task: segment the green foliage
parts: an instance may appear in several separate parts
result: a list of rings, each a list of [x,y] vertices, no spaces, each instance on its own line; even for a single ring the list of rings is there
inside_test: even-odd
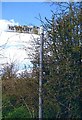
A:
[[[20,118],[18,119],[23,118],[31,118],[31,117],[28,111],[24,106],[21,106],[17,108],[12,109],[14,110],[10,112],[9,112],[5,118],[9,118],[13,119]]]
[[[13,107],[10,103],[10,101],[8,97],[4,96],[3,95],[2,104],[2,115],[4,119],[5,115],[6,117],[8,113],[12,111],[13,111]]]
[[[24,105],[29,113],[31,117],[32,118],[37,117],[38,107],[38,97],[37,84],[35,79],[29,78],[30,79],[24,78],[26,79],[22,78],[24,79],[20,78],[22,79],[14,78],[16,79],[3,80],[3,85],[2,83],[3,87],[2,85],[3,89],[3,103],[2,101],[3,107],[3,117],[4,117],[10,113],[8,112],[12,113],[12,110],[16,108],[17,107],[21,107],[19,106]]]
[[[28,78],[28,76],[23,77],[19,78],[16,77],[16,72],[13,71],[14,66],[8,65],[10,66],[8,66],[4,68],[4,72],[2,76],[2,94],[3,92],[2,97],[2,107],[3,105],[2,113],[4,120],[7,117],[15,117],[13,116],[18,117],[16,116],[21,117],[23,118],[24,116],[28,118],[30,117],[33,118],[35,117],[36,119],[38,112],[38,85],[36,79],[32,78]],[[20,116],[22,112],[24,113],[22,114],[24,115]],[[20,107],[25,106],[22,108]],[[26,113],[27,111],[27,115]]]
[[[60,107],[57,103],[57,102],[54,97],[47,95],[45,100],[44,98],[43,111],[43,118],[56,118],[58,115],[60,111]],[[47,98],[47,96],[48,96],[48,97]],[[49,99],[49,97],[50,97],[50,98]]]
[[[80,96],[81,84],[80,80],[81,78],[80,74],[81,58],[81,43],[82,45],[81,36],[81,25],[80,21],[81,17],[80,9],[81,11],[80,3],[68,3],[70,4],[65,3],[64,2],[64,7],[66,5],[66,11],[64,10],[59,14],[54,13],[51,20],[46,19],[47,23],[46,25],[44,24],[45,29],[46,27],[47,34],[47,38],[44,39],[43,62],[43,107],[44,105],[43,110],[44,112],[43,117],[49,117],[49,115],[52,119],[54,117],[65,118],[81,118],[81,114],[82,110],[80,110],[80,104],[79,106],[80,100]],[[36,64],[35,68],[37,71],[39,65],[38,64],[37,57],[35,54],[34,62],[36,58],[36,63],[34,63],[34,65]],[[61,7],[63,3],[61,3],[60,5]],[[58,107],[60,109],[57,109],[57,105]],[[52,104],[49,103],[53,103],[53,107]],[[67,6],[68,4],[68,8]],[[58,18],[57,16],[58,14]]]

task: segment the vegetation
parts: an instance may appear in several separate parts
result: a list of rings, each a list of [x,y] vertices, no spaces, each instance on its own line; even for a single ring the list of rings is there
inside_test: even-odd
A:
[[[2,94],[3,92],[2,97],[2,111],[3,117],[4,119],[9,118],[31,118],[35,117],[35,118],[37,117],[38,107],[38,85],[36,79],[27,77],[25,76],[23,76],[19,78],[16,75],[14,69],[14,63],[12,68],[12,63],[11,65],[7,65],[7,68],[6,66],[3,72],[4,73],[2,77]]]
[[[44,22],[44,28],[46,29],[47,33],[47,39],[46,37],[44,41],[43,60],[44,64],[43,65],[43,118],[68,118],[81,118],[82,111],[80,107],[81,103],[80,101],[81,101],[81,76],[80,77],[81,71],[81,58],[82,60],[81,51],[82,47],[81,34],[81,11],[82,13],[81,3],[62,3],[57,5],[61,6],[65,5],[65,9],[61,10],[61,12],[57,14],[53,12],[52,19],[50,20],[46,19],[46,25]],[[34,65],[34,69],[36,69],[36,74],[39,64],[39,55],[38,57],[36,56],[40,54],[35,54],[33,63]]]

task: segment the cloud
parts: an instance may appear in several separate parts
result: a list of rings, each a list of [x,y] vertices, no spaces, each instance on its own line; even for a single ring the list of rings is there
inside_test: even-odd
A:
[[[3,32],[0,32],[0,56],[1,54],[0,59],[0,66],[1,68],[1,64],[10,63],[14,61],[16,61],[16,63],[22,70],[22,68],[24,65],[25,63],[28,67],[30,64],[30,66],[32,65],[30,61],[32,60],[30,59],[28,54],[32,54],[33,53],[35,48],[34,45],[32,48],[33,41],[35,41],[35,40],[40,38],[40,36],[35,34],[21,33],[13,32],[7,31],[9,32],[5,31],[1,31]],[[13,20],[11,20],[13,24],[15,24]],[[32,49],[29,49],[30,46]]]
[[[14,21],[14,19],[11,19],[10,21],[12,25],[12,26],[17,25],[18,27],[19,23]]]
[[[0,22],[0,31],[8,31],[8,27],[9,25],[14,26],[15,25],[19,25],[19,23],[14,21],[14,19],[8,20],[10,21],[3,19],[1,19]]]

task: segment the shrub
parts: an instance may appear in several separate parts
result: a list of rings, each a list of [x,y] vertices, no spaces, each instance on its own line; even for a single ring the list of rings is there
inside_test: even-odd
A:
[[[23,118],[31,118],[31,117],[28,111],[24,106],[20,106],[20,107],[14,109],[13,111],[9,112],[7,116],[5,117],[8,118],[14,118],[12,119],[20,118],[18,119]]]

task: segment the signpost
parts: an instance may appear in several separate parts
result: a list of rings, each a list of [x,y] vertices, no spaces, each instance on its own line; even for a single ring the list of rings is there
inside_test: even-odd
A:
[[[41,26],[40,29],[40,64],[39,77],[39,119],[42,119],[42,85],[43,73],[43,69],[42,71],[43,67],[43,45],[44,33],[43,26]]]

